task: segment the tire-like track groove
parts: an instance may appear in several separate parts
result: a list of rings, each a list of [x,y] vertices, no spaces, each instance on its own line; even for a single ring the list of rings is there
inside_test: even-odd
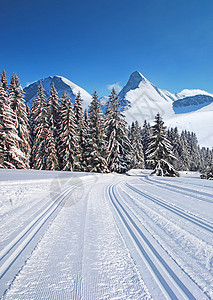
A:
[[[139,178],[139,180],[148,182],[149,184],[153,185],[153,184],[160,187],[162,186],[164,189],[175,192],[176,193],[182,194],[183,190],[184,191],[186,192],[188,196],[192,196],[192,197],[205,202],[212,203],[213,203],[213,200],[208,199],[206,197],[212,198],[213,199],[213,195],[208,193],[204,193],[204,192],[179,186],[168,183],[165,184],[165,183],[157,181],[152,179],[148,176],[147,176],[143,178]],[[200,194],[200,196],[197,195]],[[206,198],[203,198],[204,197]]]
[[[61,194],[42,212],[15,237],[0,253],[0,260],[3,260],[3,258],[7,258],[4,262],[0,267],[0,279],[2,278],[26,247],[37,233],[50,217],[63,202],[66,197],[70,192],[73,188],[74,187],[70,187],[66,189],[65,189],[62,194]],[[10,253],[13,248],[15,248],[13,252],[10,255]],[[20,243],[16,248],[15,246],[20,242]]]
[[[166,296],[173,300],[184,299],[196,300],[195,296],[191,292],[166,262],[164,258],[159,254],[149,239],[145,235],[124,207],[120,202],[115,194],[114,190],[115,186],[108,186],[108,194],[113,206],[123,223],[127,231],[136,245],[140,254],[150,267],[162,290]]]
[[[209,221],[209,223],[193,215],[186,212],[180,208],[176,206],[173,206],[158,198],[147,194],[148,193],[143,192],[132,186],[127,183],[126,182],[126,186],[133,191],[149,200],[150,200],[155,203],[178,215],[196,225],[212,233],[213,233],[213,226]]]

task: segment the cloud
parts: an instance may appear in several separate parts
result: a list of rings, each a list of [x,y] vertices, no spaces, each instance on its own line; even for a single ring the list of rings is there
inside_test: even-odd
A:
[[[109,91],[110,89],[110,91],[114,88],[116,92],[120,92],[122,88],[119,83],[118,81],[117,83],[109,84],[107,87]]]

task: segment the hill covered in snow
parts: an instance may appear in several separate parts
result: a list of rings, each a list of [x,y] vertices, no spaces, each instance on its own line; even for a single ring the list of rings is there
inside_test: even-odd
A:
[[[41,82],[45,92],[46,96],[49,97],[49,93],[52,85],[53,83],[57,90],[59,98],[61,98],[64,91],[68,93],[71,99],[71,102],[74,102],[74,100],[78,93],[80,92],[83,102],[82,104],[84,108],[87,108],[90,103],[92,98],[90,94],[82,88],[77,85],[66,78],[65,78],[61,76],[50,76],[47,78],[45,78],[37,81],[31,84],[24,88],[25,96],[26,103],[31,107],[32,102],[33,98],[36,98],[37,93],[39,84]]]
[[[194,131],[197,135],[200,146],[213,147],[213,95],[205,91],[197,89],[190,90],[186,89],[179,93],[174,94],[166,90],[159,89],[147,79],[139,72],[135,71],[131,75],[127,83],[121,91],[120,90],[119,96],[122,102],[122,109],[125,110],[126,118],[129,124],[133,121],[138,120],[140,124],[143,124],[144,120],[151,122],[154,120],[155,115],[159,112],[162,116],[165,122],[168,127],[173,127],[177,126],[180,131],[183,130]]]
[[[159,112],[165,121],[167,126],[177,126],[180,131],[185,129],[196,133],[201,146],[212,147],[213,145],[213,111],[212,107],[213,103],[213,95],[205,91],[198,89],[185,89],[179,93],[172,93],[164,89],[160,89],[152,83],[139,72],[136,71],[131,74],[127,83],[119,93],[119,97],[121,100],[121,108],[125,113],[126,119],[129,124],[133,121],[137,120],[142,126],[144,121],[153,122],[155,115]],[[84,109],[88,108],[92,98],[92,96],[85,90],[69,80],[61,76],[50,76],[50,77],[37,81],[24,88],[26,102],[30,107],[33,99],[37,95],[38,86],[41,81],[47,97],[50,91],[52,84],[54,84],[58,92],[58,96],[61,97],[64,91],[69,94],[73,103],[76,96],[80,91]],[[102,97],[100,100],[102,109],[105,111],[108,97]]]

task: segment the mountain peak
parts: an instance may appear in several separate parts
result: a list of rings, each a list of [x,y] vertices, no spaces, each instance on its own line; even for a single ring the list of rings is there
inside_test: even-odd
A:
[[[129,82],[133,82],[133,80],[135,84],[137,81],[138,85],[141,81],[147,81],[147,80],[140,72],[136,70],[137,71],[135,71],[130,75]]]
[[[47,97],[49,97],[49,93],[51,89],[53,83],[58,93],[59,98],[61,98],[64,91],[68,93],[70,97],[72,102],[74,102],[74,100],[78,93],[80,92],[83,103],[82,101],[83,108],[87,108],[90,103],[92,99],[92,96],[82,88],[77,85],[66,78],[62,76],[50,76],[46,78],[44,78],[33,83],[24,88],[25,96],[26,103],[31,107],[32,99],[36,97],[38,88],[38,86],[42,81],[42,85],[44,89],[44,91]]]
[[[134,90],[139,87],[139,86],[141,82],[145,83],[149,81],[138,71],[134,71],[130,76],[128,81],[124,88],[123,88],[119,94],[120,99],[124,99],[128,91],[133,90]]]

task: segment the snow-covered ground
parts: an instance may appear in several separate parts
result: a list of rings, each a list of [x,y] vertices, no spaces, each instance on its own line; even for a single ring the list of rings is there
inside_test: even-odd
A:
[[[213,181],[201,180],[198,173],[182,173],[180,178],[162,178],[151,176],[149,171],[131,170],[128,175],[108,174],[104,175],[96,174],[61,172],[8,170],[0,170],[0,207],[0,296],[6,299],[166,299],[213,299]]]

